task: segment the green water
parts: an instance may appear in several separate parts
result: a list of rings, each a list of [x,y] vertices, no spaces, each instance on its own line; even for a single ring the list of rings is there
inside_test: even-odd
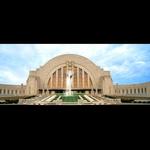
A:
[[[57,93],[57,97],[61,96],[62,101],[65,102],[78,102],[79,96],[79,95],[82,96],[84,95],[84,93],[80,93],[74,92],[73,95],[69,96],[66,96],[65,93]]]
[[[74,95],[68,96],[63,95],[62,97],[62,101],[65,102],[78,102],[78,95]]]

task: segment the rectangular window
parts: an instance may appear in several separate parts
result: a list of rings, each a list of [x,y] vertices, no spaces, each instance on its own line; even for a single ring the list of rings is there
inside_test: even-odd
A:
[[[58,85],[57,85],[60,89],[61,87],[61,69],[62,68],[58,69],[58,80],[57,78],[58,82]]]
[[[73,80],[74,83],[74,88],[77,88],[77,67],[74,67],[74,79],[73,77],[74,81]]]
[[[132,89],[130,89],[130,94],[132,94]]]
[[[143,87],[141,90],[143,94]]]
[[[84,87],[87,88],[88,88],[88,75],[84,70]]]
[[[136,89],[134,89],[134,94],[136,94]]]
[[[65,67],[67,66],[63,67],[63,88],[66,88],[66,75],[67,67]]]
[[[82,70],[83,69],[79,68],[79,87],[82,88],[83,86],[82,74]]]
[[[52,82],[53,88],[56,88],[56,70],[53,74],[53,79],[52,81],[53,83]]]

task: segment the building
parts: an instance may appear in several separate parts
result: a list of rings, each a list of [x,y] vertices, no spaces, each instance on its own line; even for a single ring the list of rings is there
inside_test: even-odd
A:
[[[145,83],[141,84],[123,85],[113,85],[113,83],[110,72],[104,70],[95,64],[87,58],[79,55],[71,54],[64,54],[66,55],[61,55],[54,58],[50,60],[44,65],[37,69],[29,72],[29,75],[27,80],[26,85],[5,85],[1,84],[0,87],[0,96],[5,95],[41,95],[48,94],[46,95],[57,93],[61,93],[65,92],[66,88],[66,76],[67,70],[72,70],[73,72],[73,76],[72,91],[77,92],[85,93],[88,94],[111,95],[135,96],[141,96],[150,97],[150,82]]]
[[[150,82],[146,82],[146,83],[137,84],[121,85],[114,85],[115,93],[115,95],[122,96],[129,96],[140,97],[138,96],[143,97],[150,97]]]
[[[14,85],[0,84],[0,96],[20,96],[25,95],[26,86],[22,84],[20,85]]]
[[[91,93],[102,94],[112,94],[114,93],[112,80],[109,71],[105,71],[101,68],[97,66],[92,62],[88,59],[82,56],[70,54],[66,54],[68,55],[64,55],[58,56],[54,58],[49,61],[43,66],[34,71],[30,71],[29,76],[27,81],[26,94],[33,94],[33,95],[37,94],[41,94],[45,93],[49,94],[58,92],[64,92],[66,88],[66,74],[67,70],[72,70],[74,74],[73,77],[73,81],[72,90],[78,92]]]

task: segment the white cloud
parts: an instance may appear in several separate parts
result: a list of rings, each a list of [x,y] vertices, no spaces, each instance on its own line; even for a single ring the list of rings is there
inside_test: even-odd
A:
[[[145,62],[143,61],[137,61],[136,64],[141,65],[145,65]]]
[[[140,51],[136,49],[139,45],[131,44],[118,44],[120,45],[114,44],[15,44],[2,44],[0,47],[0,68],[5,67],[5,69],[0,69],[0,82],[5,82],[5,81],[13,83],[17,83],[19,84],[24,81],[25,82],[27,78],[28,74],[30,70],[34,70],[40,66],[45,64],[49,60],[58,55],[65,54],[76,54],[84,56],[91,60],[97,65],[107,70],[111,71],[111,73],[115,79],[120,78],[124,79],[131,78],[135,78],[144,75],[145,69],[150,69],[149,65],[150,63],[147,59],[148,59],[145,53]],[[141,71],[137,73],[138,69]]]
[[[4,68],[0,68],[0,81],[2,79],[5,84],[19,84],[24,83],[25,85],[24,77],[21,76],[17,73],[13,71],[9,68],[5,67],[6,68],[2,67]]]
[[[67,54],[77,54],[82,55],[86,57],[91,58],[97,56],[97,53],[102,50],[107,48],[111,45],[107,44],[100,44],[102,45],[98,44],[49,44],[51,45],[43,44],[38,44],[33,46],[35,51],[40,58],[42,63],[46,63],[46,61],[58,55]]]

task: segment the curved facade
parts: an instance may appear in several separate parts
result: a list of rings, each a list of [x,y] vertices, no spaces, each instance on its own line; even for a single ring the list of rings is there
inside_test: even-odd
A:
[[[109,71],[105,71],[101,68],[97,66],[92,62],[88,59],[82,56],[71,54],[67,54],[65,55],[57,56],[49,61],[43,66],[39,68],[35,71],[30,71],[30,73],[27,81],[26,94],[41,94],[45,93],[49,94],[57,92],[64,92],[66,88],[66,74],[67,70],[72,70],[73,72],[73,80],[72,91],[89,93],[104,94],[113,94],[114,90],[112,80]]]
[[[66,89],[66,74],[69,69],[73,72],[73,78],[72,91],[93,94],[111,95],[134,96],[139,96],[150,97],[150,82],[140,84],[120,85],[113,85],[113,83],[110,72],[104,70],[95,64],[87,58],[79,55],[71,54],[64,54],[66,55],[61,55],[54,58],[50,60],[44,65],[37,69],[33,71],[30,71],[29,74],[26,85],[7,85],[1,84],[0,87],[0,96],[5,95],[35,95],[59,93],[64,92]]]

